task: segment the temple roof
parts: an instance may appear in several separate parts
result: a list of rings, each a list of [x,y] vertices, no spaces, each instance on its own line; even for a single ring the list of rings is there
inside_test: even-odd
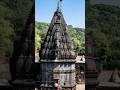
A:
[[[120,74],[119,70],[115,69],[116,70],[105,70],[100,73],[98,77],[99,84],[100,83],[104,82],[115,83],[120,84],[120,75],[118,74]]]
[[[34,28],[34,5],[33,3],[32,10],[31,8],[30,13],[27,19],[27,20],[24,30],[23,29],[22,34],[20,40],[15,41],[14,44],[14,49],[12,57],[10,60],[10,71],[12,75],[15,75],[11,77],[14,77],[12,78],[19,79],[17,78],[21,79],[25,79],[29,77],[33,78],[34,70],[34,64],[35,58],[34,54],[35,52],[34,39],[35,35],[34,37],[35,33]]]
[[[75,59],[75,55],[73,42],[72,41],[67,33],[67,25],[65,21],[62,13],[60,9],[58,7],[57,10],[56,10],[52,19],[47,33],[43,43],[42,42],[40,53],[40,58],[43,59],[52,60],[67,59]]]

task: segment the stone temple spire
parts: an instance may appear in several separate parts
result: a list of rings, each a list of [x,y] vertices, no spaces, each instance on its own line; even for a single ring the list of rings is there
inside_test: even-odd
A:
[[[62,0],[58,0],[57,9],[57,10],[61,10],[61,4]]]
[[[14,49],[12,57],[10,60],[10,66],[11,78],[15,80],[18,79],[33,79],[34,77],[34,64],[35,60],[34,62],[35,58],[34,54],[35,52],[34,39],[35,35],[34,37],[35,33],[34,28],[34,14],[35,8],[34,10],[35,5],[33,4],[32,8],[28,17],[27,20],[26,24],[21,36],[20,40],[16,41],[14,44]]]
[[[73,42],[72,41],[67,33],[67,26],[62,13],[59,6],[60,1],[59,0],[57,10],[55,12],[50,24],[48,31],[43,43],[42,42],[40,53],[40,58],[43,59],[51,60],[66,59],[75,59],[75,55]]]
[[[40,90],[43,90],[49,87],[49,90],[58,90],[58,89],[55,85],[57,82],[58,86],[62,87],[62,90],[76,90],[75,87],[76,86],[75,79],[75,61],[76,55],[74,51],[74,46],[72,41],[67,33],[67,26],[62,13],[60,9],[60,5],[58,2],[58,5],[57,10],[56,10],[49,26],[49,28],[45,38],[42,44],[41,45],[41,49],[39,55],[40,53],[40,77],[41,85],[39,85],[43,88]]]

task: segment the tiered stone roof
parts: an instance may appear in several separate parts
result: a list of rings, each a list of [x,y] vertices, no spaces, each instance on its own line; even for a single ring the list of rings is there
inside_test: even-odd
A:
[[[67,26],[62,13],[60,9],[58,7],[57,10],[55,12],[50,24],[48,31],[43,43],[42,44],[40,52],[40,57],[43,61],[43,59],[50,60],[55,60],[66,59],[64,60],[71,59],[75,59],[75,55],[76,57],[74,50],[74,46],[72,41],[67,33]]]
[[[34,4],[33,6],[30,13],[26,23],[25,28],[22,33],[20,40],[16,41],[14,44],[14,49],[12,58],[10,60],[10,70],[12,78],[17,79],[22,79],[33,78],[34,70],[35,54],[34,56],[35,50],[34,39],[35,35],[34,26]]]

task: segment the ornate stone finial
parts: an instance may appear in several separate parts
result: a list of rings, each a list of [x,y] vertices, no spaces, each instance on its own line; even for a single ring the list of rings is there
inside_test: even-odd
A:
[[[62,0],[58,0],[57,9],[57,10],[61,10],[61,4]]]

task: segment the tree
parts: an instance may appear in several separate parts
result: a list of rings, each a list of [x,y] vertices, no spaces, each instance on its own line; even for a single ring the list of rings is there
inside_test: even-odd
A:
[[[91,40],[93,41],[94,49],[95,47],[96,52],[94,52],[94,56],[97,57],[98,57],[102,60],[106,61],[106,63],[104,63],[106,67],[112,66],[112,65],[114,61],[114,64],[113,66],[115,66],[115,64],[118,68],[118,65],[117,66],[116,63],[118,64],[117,60],[119,61],[120,57],[120,42],[119,44],[120,40],[120,29],[119,31],[120,27],[119,25],[120,23],[120,8],[115,6],[105,5],[98,5],[100,4],[95,5],[91,5],[89,1],[87,7],[86,11],[87,10],[88,10],[86,14],[87,15],[86,22],[86,36],[89,35]]]
[[[11,12],[10,11],[9,9],[4,7],[5,6],[0,5],[0,13],[1,11],[0,16],[0,60],[6,60],[7,59],[11,56],[13,47],[13,41],[12,43],[13,37],[13,30],[12,26],[6,18],[7,18],[11,17],[7,14]]]
[[[29,12],[31,8],[33,3],[31,3],[35,0],[0,0],[0,60],[4,60],[9,59],[12,53],[14,47],[13,45],[14,41],[19,40],[19,38],[21,37],[21,33],[23,29],[24,31],[26,21],[29,14]]]

